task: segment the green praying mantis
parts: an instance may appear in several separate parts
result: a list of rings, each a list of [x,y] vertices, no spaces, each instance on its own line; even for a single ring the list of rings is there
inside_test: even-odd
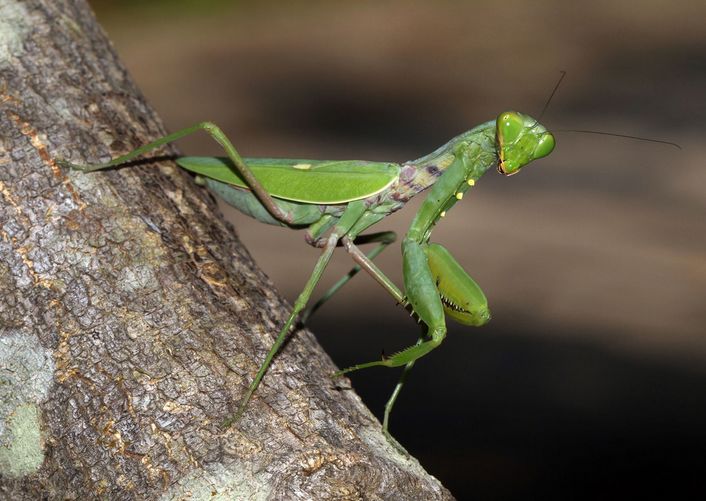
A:
[[[373,366],[404,367],[402,375],[385,407],[382,431],[388,436],[389,415],[410,369],[416,361],[440,345],[447,333],[446,316],[464,325],[481,326],[491,318],[484,292],[443,246],[429,241],[436,225],[486,171],[495,166],[502,175],[513,175],[530,162],[549,155],[555,147],[554,137],[536,120],[524,114],[509,111],[458,136],[428,155],[402,164],[353,160],[333,161],[260,158],[242,158],[225,134],[214,123],[204,122],[168,135],[104,164],[78,165],[60,161],[65,166],[87,172],[118,166],[161,146],[198,131],[206,131],[224,150],[227,157],[183,157],[175,159],[178,165],[196,175],[198,181],[235,208],[263,223],[305,230],[305,241],[321,250],[321,256],[235,413],[224,425],[229,425],[239,419],[299,315],[303,321],[361,269],[366,271],[400,304],[411,310],[423,327],[421,336],[415,344],[392,355],[337,371],[334,376]],[[402,242],[404,293],[373,262],[374,257],[397,239],[394,232],[363,233],[390,214],[400,209],[415,195],[429,189]],[[343,246],[355,263],[353,270],[328,290],[318,302],[307,308],[313,291],[338,246]],[[358,245],[377,242],[376,247],[366,255]]]

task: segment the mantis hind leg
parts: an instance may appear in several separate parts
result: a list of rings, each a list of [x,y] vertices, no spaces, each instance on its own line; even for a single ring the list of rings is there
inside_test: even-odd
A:
[[[270,195],[260,183],[227,137],[218,126],[211,122],[201,122],[190,127],[177,131],[138,148],[128,153],[103,164],[83,165],[74,164],[61,160],[57,161],[60,165],[84,172],[90,172],[118,166],[126,163],[161,146],[202,130],[209,134],[223,149],[239,173],[262,204],[275,219],[286,224],[291,224],[293,220],[291,215],[281,209]]]

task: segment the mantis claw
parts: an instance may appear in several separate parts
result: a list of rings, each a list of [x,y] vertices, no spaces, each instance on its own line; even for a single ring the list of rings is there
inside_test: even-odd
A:
[[[390,434],[387,428],[383,428],[382,432],[388,442],[397,452],[406,457],[412,457],[407,450]]]

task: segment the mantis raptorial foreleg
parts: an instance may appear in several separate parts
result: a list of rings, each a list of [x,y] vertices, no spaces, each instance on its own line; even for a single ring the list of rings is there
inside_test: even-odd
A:
[[[431,230],[446,209],[462,198],[463,192],[476,182],[468,174],[467,159],[462,157],[454,162],[432,188],[414,220],[403,242],[403,270],[406,298],[417,316],[427,327],[427,335],[414,345],[382,359],[349,367],[336,373],[340,375],[357,370],[377,366],[398,367],[406,364],[408,372],[412,363],[439,346],[446,334],[445,314],[449,315],[469,325],[480,325],[488,320],[487,301],[479,287],[443,247],[427,243]],[[379,270],[374,276],[385,277]]]

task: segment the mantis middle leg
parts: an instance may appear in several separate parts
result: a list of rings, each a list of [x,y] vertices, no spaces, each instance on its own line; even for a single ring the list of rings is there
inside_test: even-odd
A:
[[[334,376],[339,376],[353,371],[376,366],[399,367],[415,361],[437,347],[443,340],[446,334],[446,325],[443,306],[437,289],[435,280],[427,263],[427,257],[421,245],[411,239],[405,239],[403,246],[403,258],[405,287],[407,294],[406,299],[411,305],[415,314],[428,328],[427,339],[383,359],[356,365],[337,372]],[[387,284],[393,283],[371,262],[366,265],[377,272],[373,275],[387,290]],[[362,251],[354,254],[354,259],[364,257]],[[359,263],[365,270],[370,272],[361,259]],[[344,245],[354,247],[344,241]],[[398,290],[402,300],[406,300]]]
[[[366,210],[363,202],[357,201],[349,204],[346,210],[328,237],[321,254],[304,288],[297,298],[288,318],[266,356],[243,398],[235,415],[229,418],[223,423],[226,428],[241,417],[251,397],[256,390],[275,356],[284,342],[288,333],[299,313],[303,311],[307,304],[315,287],[320,279],[334,252],[342,235],[345,235]]]
[[[406,302],[404,295],[399,290],[390,279],[386,277],[382,271],[372,262],[370,255],[366,256],[355,244],[359,241],[352,242],[349,237],[344,237],[343,243],[347,250],[360,267],[366,270],[374,278],[396,299],[398,303],[405,304]],[[383,421],[383,433],[391,439],[396,446],[401,447],[389,433],[389,417],[392,409],[400,393],[408,375],[414,365],[416,357],[406,363],[399,380],[385,406]],[[339,376],[347,372],[370,366],[369,364],[362,364],[335,373],[334,376]],[[416,348],[425,342],[425,332],[422,332],[417,342],[412,348]],[[372,365],[382,365],[378,363],[372,363]]]
[[[360,264],[356,264],[353,268],[326,291],[314,304],[310,306],[302,313],[301,318],[303,324],[327,301],[350,280],[359,273],[362,268]],[[363,244],[379,242],[379,245],[366,255],[367,261],[371,261],[396,240],[396,233],[391,231],[382,232],[358,236],[355,240],[355,244]],[[396,289],[397,294],[395,296],[399,303],[403,302],[396,297],[401,293]],[[348,242],[348,236],[343,240]]]

